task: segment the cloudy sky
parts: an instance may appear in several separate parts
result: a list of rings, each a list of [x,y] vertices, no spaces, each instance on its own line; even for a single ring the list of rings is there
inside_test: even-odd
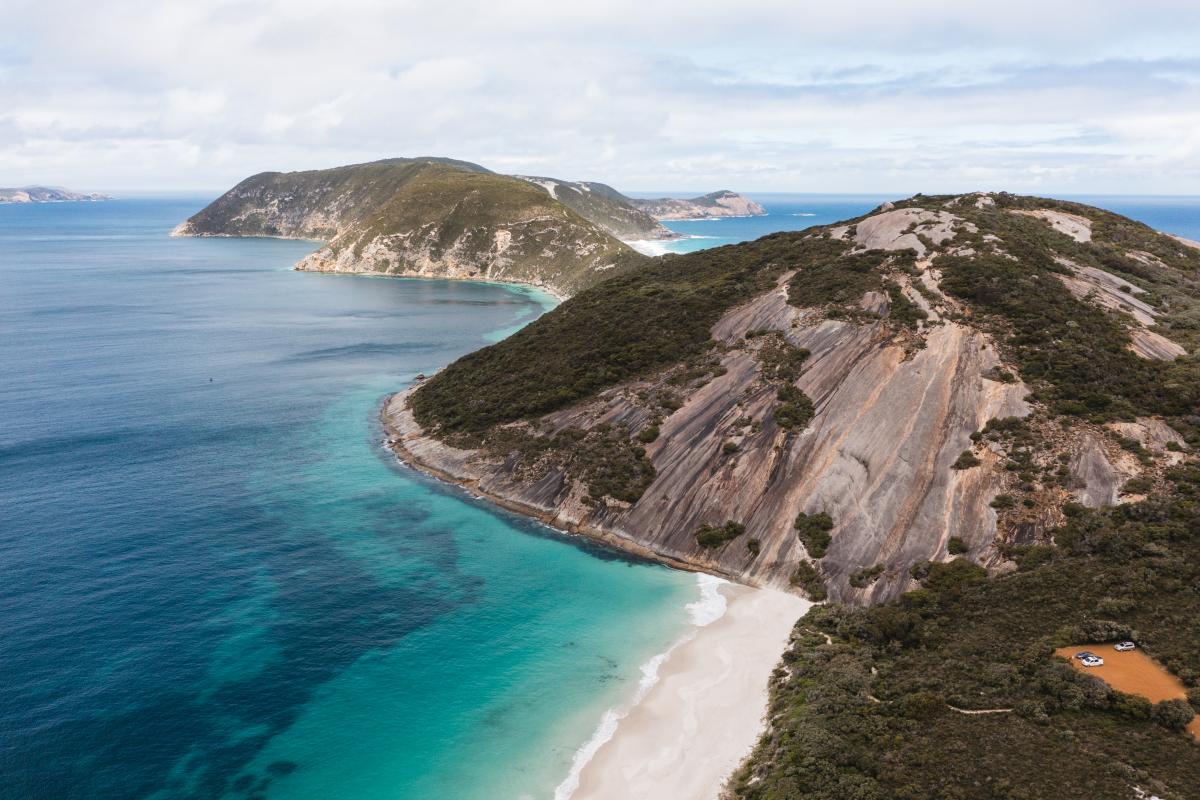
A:
[[[5,0],[0,34],[0,186],[45,182],[87,189],[218,190],[256,171],[313,168],[399,155],[447,155],[479,162],[499,171],[602,180],[626,190],[710,190],[903,193],[991,189],[1061,193],[1200,193],[1200,1],[1010,0],[1003,2],[852,0],[831,3],[675,0],[331,2]]]

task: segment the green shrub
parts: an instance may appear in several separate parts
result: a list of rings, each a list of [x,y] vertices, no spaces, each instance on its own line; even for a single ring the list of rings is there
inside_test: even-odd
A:
[[[822,512],[810,515],[802,512],[796,518],[794,525],[800,539],[809,555],[814,559],[820,559],[825,555],[832,539],[831,532],[835,523],[829,514]]]
[[[1002,493],[996,496],[990,503],[991,507],[997,509],[1005,509],[1012,508],[1015,504],[1015,499],[1010,495]]]
[[[963,470],[975,467],[982,463],[980,459],[974,455],[972,451],[965,449],[951,466],[954,470]]]
[[[824,582],[817,570],[808,561],[801,561],[791,576],[791,583],[801,588],[810,599],[819,602],[825,600],[828,595]]]
[[[1185,730],[1195,716],[1195,711],[1186,700],[1178,699],[1173,700],[1165,700],[1154,704],[1151,714],[1151,719],[1170,730],[1179,731]]]
[[[649,443],[655,441],[660,434],[660,428],[658,424],[651,424],[638,433],[638,437],[637,435],[638,440],[644,443]]]
[[[722,546],[728,542],[742,535],[746,531],[743,524],[730,520],[718,527],[706,524],[701,526],[697,531],[695,535],[697,541],[700,546],[706,548],[714,548]]]
[[[947,550],[950,555],[959,555],[967,553],[969,548],[961,537],[955,536],[949,538],[947,545]]]
[[[1128,480],[1122,485],[1121,492],[1124,494],[1144,494],[1150,492],[1153,487],[1153,480],[1147,477],[1136,477]]]
[[[779,426],[786,430],[804,430],[815,414],[815,409],[811,400],[798,388],[791,384],[782,384],[777,391],[777,398],[781,401],[781,405],[777,406],[774,413],[774,419]]]
[[[870,567],[859,570],[851,574],[849,578],[850,585],[855,588],[863,588],[875,582],[884,570],[883,564],[877,564]]]

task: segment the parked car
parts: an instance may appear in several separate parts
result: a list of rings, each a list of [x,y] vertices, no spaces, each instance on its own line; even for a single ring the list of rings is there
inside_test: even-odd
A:
[[[1088,658],[1092,657],[1096,657],[1095,654],[1088,651],[1081,651],[1074,654],[1074,658],[1082,660]]]
[[[1104,660],[1098,656],[1090,655],[1081,659],[1081,664],[1086,667],[1096,667],[1104,665]]]
[[[1135,650],[1136,646],[1135,643],[1131,641],[1126,641],[1118,643],[1114,647],[1115,651],[1124,652]]]

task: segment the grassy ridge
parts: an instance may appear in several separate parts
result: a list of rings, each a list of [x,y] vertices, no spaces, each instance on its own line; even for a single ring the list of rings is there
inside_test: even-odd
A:
[[[445,159],[388,159],[370,163],[291,173],[265,172],[247,178],[188,220],[193,233],[240,236],[299,236],[315,238],[332,238],[341,228],[365,218],[416,177],[429,170],[468,171],[484,175],[488,171],[477,165]],[[302,220],[315,212],[320,212],[321,220],[314,224]],[[270,215],[252,211],[257,207],[272,207],[276,212]]]

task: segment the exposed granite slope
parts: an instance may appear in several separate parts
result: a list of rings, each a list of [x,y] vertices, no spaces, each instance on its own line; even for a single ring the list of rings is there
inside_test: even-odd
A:
[[[1091,321],[1117,344],[1123,334],[1142,357],[1135,333],[1177,318],[1185,296],[1149,305],[1143,283],[1192,291],[1180,269],[1188,259],[1150,231],[1114,255],[1108,236],[1115,222],[1097,211],[1096,244],[1052,227],[1058,213],[1085,218],[1086,207],[1038,209],[1038,199],[970,195],[946,198],[914,198],[854,220],[804,234],[778,234],[748,245],[681,258],[643,280],[638,272],[562,306],[510,348],[506,342],[463,360],[431,396],[450,401],[445,387],[482,373],[518,385],[530,379],[498,368],[529,348],[541,328],[555,331],[554,362],[577,365],[596,351],[597,311],[609,301],[644,305],[646,297],[677,297],[689,275],[711,287],[743,286],[755,269],[774,277],[747,299],[727,307],[708,328],[709,349],[699,354],[679,340],[688,360],[609,382],[608,387],[531,417],[509,416],[489,398],[493,427],[450,434],[422,428],[411,400],[421,387],[393,396],[382,411],[389,442],[401,458],[542,520],[672,564],[709,571],[754,584],[811,589],[814,573],[833,599],[863,603],[886,599],[916,585],[910,571],[927,561],[945,561],[957,551],[997,572],[1014,569],[1009,549],[1043,542],[1072,501],[1095,507],[1124,501],[1158,480],[1188,447],[1162,419],[1145,416],[1104,426],[1102,418],[1066,417],[1030,394],[1009,341],[1013,323],[977,307],[967,289],[971,271],[1013,264],[1020,282],[1062,281],[1060,306],[1097,302],[1129,323]],[[571,458],[596,433],[625,441],[650,470],[646,484],[608,496]],[[770,364],[782,351],[806,356],[791,388],[813,405],[800,426],[780,421],[786,394]],[[824,552],[809,552],[792,524],[799,514],[829,514],[833,526]],[[697,534],[738,523],[715,547]],[[555,397],[555,380],[537,379],[538,396]],[[1097,255],[1129,274],[1129,278],[1095,267]],[[598,369],[619,368],[620,356],[608,355]],[[617,470],[637,467],[619,459],[600,466]],[[793,290],[820,304],[799,305]],[[1055,214],[1010,214],[1013,207]],[[956,294],[942,288],[952,271]],[[570,320],[590,321],[576,333]],[[1135,442],[1154,456],[1137,455]]]
[[[749,330],[780,330],[792,344],[812,351],[799,386],[816,402],[817,412],[810,427],[799,435],[780,429],[770,415],[775,403],[774,388],[757,380],[758,364],[748,351],[732,348],[721,361],[727,371],[701,388],[664,421],[660,437],[645,448],[658,474],[649,488],[632,507],[611,504],[598,510],[581,504],[581,490],[558,472],[531,484],[521,482],[511,462],[450,448],[420,433],[401,393],[388,403],[384,416],[403,456],[542,514],[547,521],[571,530],[589,529],[607,540],[649,549],[654,555],[758,584],[784,587],[806,551],[791,526],[799,512],[829,512],[836,522],[832,544],[822,563],[834,597],[863,599],[891,594],[907,585],[910,564],[938,557],[951,535],[963,538],[981,556],[996,538],[996,514],[988,505],[1003,483],[997,472],[998,455],[986,455],[983,468],[956,472],[949,467],[971,443],[969,436],[991,418],[1025,415],[1024,386],[994,382],[983,376],[999,362],[986,336],[952,323],[931,331],[926,347],[909,359],[880,323],[862,325],[825,319],[787,304],[781,288],[728,313],[713,330],[714,338],[734,347]],[[633,385],[604,393],[596,401],[551,416],[553,427],[621,423],[641,428],[647,415],[630,400],[643,386]],[[738,519],[762,548],[754,558],[741,546],[708,551],[697,544],[694,531],[703,523],[717,523]],[[847,581],[852,572],[881,563],[892,567],[868,589],[852,589]],[[762,423],[759,431],[741,435],[736,423],[745,416]],[[732,457],[722,449],[727,440],[737,440],[739,450]]]

